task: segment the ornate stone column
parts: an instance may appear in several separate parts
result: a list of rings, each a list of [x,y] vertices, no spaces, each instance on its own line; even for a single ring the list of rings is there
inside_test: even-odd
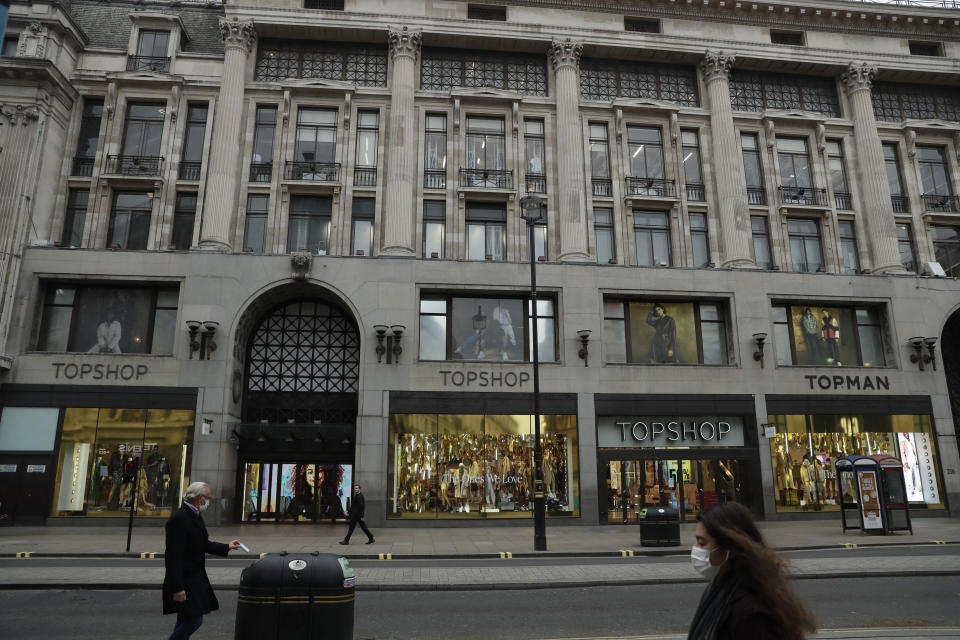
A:
[[[414,185],[416,177],[416,142],[418,130],[414,106],[414,94],[416,87],[416,66],[421,44],[421,33],[404,27],[400,30],[391,30],[389,34],[390,53],[393,63],[391,79],[391,103],[388,136],[389,143],[386,162],[386,193],[383,213],[384,239],[381,254],[410,257],[415,256],[414,239]]]
[[[712,148],[712,162],[717,195],[721,260],[721,266],[737,268],[756,268],[751,248],[751,228],[743,162],[733,121],[729,89],[729,72],[735,58],[723,52],[707,51],[700,65],[709,101]]]
[[[859,216],[863,222],[872,251],[873,272],[878,273],[905,273],[900,258],[895,220],[892,208],[890,189],[887,181],[881,141],[878,133],[871,95],[871,86],[877,67],[863,62],[851,62],[846,72],[840,76],[846,91],[854,125],[854,137],[856,156],[855,168],[863,208]]]
[[[220,28],[225,48],[223,75],[214,116],[203,219],[200,238],[200,248],[230,251],[233,225],[233,216],[236,210],[238,180],[241,156],[238,150],[242,148],[243,99],[247,58],[256,41],[256,35],[252,21],[233,20],[220,20]]]
[[[0,369],[9,367],[9,360],[5,355],[7,338],[14,306],[13,302],[19,273],[25,233],[32,213],[30,203],[25,200],[25,179],[34,167],[33,150],[38,147],[37,126],[41,113],[37,105],[0,104],[0,120],[6,132],[0,157]]]
[[[559,259],[563,261],[589,262],[588,243],[588,230],[586,214],[582,132],[579,120],[579,62],[583,47],[582,43],[568,38],[562,41],[556,39],[551,43],[550,58],[555,74],[555,85],[557,112],[556,156],[558,172],[557,215],[560,225],[560,246]]]

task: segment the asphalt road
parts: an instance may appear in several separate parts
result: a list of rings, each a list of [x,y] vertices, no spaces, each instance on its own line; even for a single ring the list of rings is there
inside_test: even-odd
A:
[[[356,638],[360,640],[536,640],[559,638],[599,638],[684,632],[703,588],[702,584],[519,591],[445,592],[358,592],[356,604]],[[74,590],[70,591],[0,591],[0,638],[15,640],[33,638],[82,640],[165,638],[172,628],[173,618],[159,615],[159,592],[142,590],[120,591]],[[916,629],[921,636],[923,627],[960,627],[960,577],[910,578],[806,580],[796,584],[802,596],[815,611],[823,628],[883,627]],[[225,640],[233,638],[237,592],[222,591],[219,595],[222,609],[210,615],[194,640]]]

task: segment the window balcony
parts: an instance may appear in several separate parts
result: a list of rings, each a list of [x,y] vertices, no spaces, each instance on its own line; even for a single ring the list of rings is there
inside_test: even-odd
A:
[[[92,176],[95,160],[95,158],[81,157],[73,157],[73,161],[70,175],[73,177],[88,177]]]
[[[179,166],[178,179],[188,181],[199,181],[202,167],[202,162],[196,161],[187,161],[185,162],[181,162]]]
[[[127,71],[149,71],[157,73],[169,73],[170,57],[144,56],[128,56],[126,68]]]
[[[377,183],[377,167],[355,167],[354,174],[354,186],[367,187],[375,187]]]
[[[952,195],[921,195],[925,212],[942,212],[951,213],[960,212],[960,198]]]
[[[141,156],[119,155],[109,155],[107,161],[106,174],[130,176],[160,176],[162,169],[164,158],[160,156]]]
[[[446,189],[446,169],[424,169],[424,188],[431,189]]]
[[[477,169],[470,169],[462,168],[460,171],[460,188],[483,189],[513,189],[512,182],[512,172],[507,170]]]
[[[691,202],[706,202],[705,186],[703,184],[687,183],[686,188],[687,200]]]
[[[826,189],[820,189],[808,187],[791,187],[780,186],[778,190],[781,205],[793,205],[823,207],[829,207]]]
[[[270,182],[272,178],[273,167],[273,163],[251,163],[249,170],[249,182],[257,183]]]
[[[891,197],[892,209],[894,213],[909,213],[909,205],[907,197],[898,195],[892,195]]]
[[[323,163],[297,162],[287,161],[285,167],[285,180],[323,182],[339,182],[340,178],[340,163]]]
[[[766,205],[767,201],[766,196],[766,192],[764,187],[749,187],[748,185],[747,190],[748,201],[749,205]]]
[[[851,194],[846,192],[834,192],[835,207],[839,210],[852,210],[852,201]]]
[[[526,193],[533,193],[546,194],[546,177],[542,174],[531,174],[529,172],[526,176]]]
[[[655,178],[643,178],[630,176],[626,178],[627,196],[635,196],[659,198],[677,198],[675,181]]]
[[[612,180],[607,177],[592,177],[592,188],[593,196],[600,197],[612,197]]]

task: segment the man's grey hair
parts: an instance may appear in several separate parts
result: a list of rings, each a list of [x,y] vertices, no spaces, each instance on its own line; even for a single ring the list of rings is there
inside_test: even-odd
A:
[[[209,486],[206,482],[192,482],[187,488],[183,497],[184,501],[189,502],[201,496],[205,496],[205,490],[209,488]]]

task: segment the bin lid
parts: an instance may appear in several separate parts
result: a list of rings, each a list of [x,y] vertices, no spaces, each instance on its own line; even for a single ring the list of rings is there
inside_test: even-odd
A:
[[[334,554],[308,553],[288,553],[284,551],[279,553],[269,553],[243,570],[240,581],[241,587],[277,588],[292,585],[328,588],[352,588],[355,583],[354,573],[345,559]]]
[[[678,519],[677,511],[674,507],[667,505],[655,505],[643,508],[640,512],[639,519],[645,521],[670,521]]]

